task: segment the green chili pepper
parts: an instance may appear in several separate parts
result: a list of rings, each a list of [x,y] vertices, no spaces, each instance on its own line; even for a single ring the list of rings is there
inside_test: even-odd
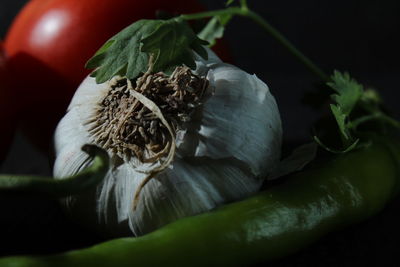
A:
[[[145,236],[137,238],[124,238],[112,240],[89,248],[51,256],[39,257],[13,257],[0,259],[0,266],[98,266],[241,266],[282,257],[298,250],[315,241],[328,232],[365,219],[381,210],[385,205],[399,190],[400,145],[384,139],[375,139],[370,146],[339,156],[317,168],[292,175],[285,183],[267,190],[245,200],[227,205],[212,212],[180,220]]]
[[[56,180],[50,177],[25,176],[9,175],[0,175],[0,191],[11,191],[30,192],[45,193],[57,197],[63,197],[80,193],[88,189],[92,188],[101,181],[103,180],[109,168],[109,158],[107,152],[93,145],[86,145],[81,148],[84,151],[94,158],[92,165],[79,173],[66,179]]]

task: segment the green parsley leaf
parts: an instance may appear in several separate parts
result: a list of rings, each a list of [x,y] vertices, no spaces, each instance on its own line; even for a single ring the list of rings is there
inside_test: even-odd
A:
[[[222,38],[224,33],[225,27],[228,24],[232,17],[232,15],[226,14],[227,15],[222,15],[216,16],[212,18],[198,35],[199,38],[208,42],[209,46],[213,46],[216,42],[216,39]]]
[[[167,72],[171,71],[175,67],[184,64],[194,70],[196,66],[194,58],[193,50],[206,60],[207,58],[207,52],[203,46],[209,43],[200,39],[183,19],[178,18],[174,18],[169,20],[163,21],[155,31],[141,40],[143,44],[141,50],[144,52],[155,55],[154,66],[153,68],[154,72],[162,71]]]
[[[331,76],[332,82],[328,82],[328,87],[329,86],[338,93],[332,96],[333,100],[336,102],[338,107],[340,107],[341,112],[347,116],[349,115],[361,97],[363,92],[363,86],[350,77],[349,73],[342,73],[338,71],[334,71],[332,78]]]
[[[321,146],[328,151],[335,153],[345,153],[354,149],[368,144],[365,139],[361,143],[360,134],[362,130],[359,126],[368,122],[370,123],[366,129],[373,127],[374,131],[386,131],[388,126],[400,129],[400,122],[387,115],[381,108],[382,101],[377,91],[372,89],[366,89],[356,81],[350,77],[349,73],[343,73],[335,71],[331,78],[331,82],[326,84],[337,93],[330,96],[334,103],[330,107],[338,127],[342,143],[342,149],[335,149],[327,146],[315,135],[314,140]],[[358,112],[353,112],[356,108]]]
[[[188,25],[186,21],[178,18],[173,18],[168,20],[139,20],[126,28],[106,42],[86,64],[86,68],[97,69],[92,72],[91,76],[96,78],[96,83],[103,83],[117,75],[124,76],[130,79],[134,79],[148,70],[150,57],[153,54],[153,72],[162,71],[168,73],[175,67],[184,64],[193,69],[196,67],[195,63],[193,50],[207,60],[207,52],[203,46],[209,43],[198,38]]]
[[[348,146],[354,143],[354,139],[352,136],[347,123],[348,123],[350,119],[349,117],[354,108],[361,98],[363,93],[363,89],[362,85],[358,83],[353,79],[351,79],[349,73],[341,73],[336,70],[331,78],[333,82],[327,83],[331,88],[337,92],[337,94],[333,94],[331,97],[336,103],[331,105],[331,110],[335,118],[337,123],[344,142],[345,146]]]
[[[92,69],[97,68],[91,75],[91,76],[96,78],[96,83],[103,83],[117,75],[126,76],[130,79],[134,79],[141,73],[147,71],[148,65],[149,55],[141,51],[141,40],[156,30],[164,21],[159,20],[139,20],[126,28],[106,42],[86,64],[86,68]]]
[[[334,116],[338,125],[340,131],[343,136],[346,140],[350,140],[351,138],[351,136],[347,128],[346,124],[348,116],[342,111],[340,106],[331,104],[330,106],[331,108],[332,113]]]

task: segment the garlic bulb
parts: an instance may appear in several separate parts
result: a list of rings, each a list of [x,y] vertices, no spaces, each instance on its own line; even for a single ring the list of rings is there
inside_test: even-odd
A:
[[[112,159],[112,167],[102,184],[86,194],[68,198],[63,201],[71,214],[83,223],[109,236],[142,235],[180,218],[210,210],[221,204],[243,198],[259,190],[264,178],[268,176],[279,162],[282,130],[279,112],[274,98],[266,85],[254,75],[250,75],[231,65],[223,63],[209,50],[209,58],[206,62],[200,59],[196,61],[197,68],[191,76],[182,79],[201,79],[201,86],[204,90],[198,95],[190,94],[193,89],[189,86],[184,90],[186,95],[180,97],[192,102],[181,109],[190,111],[168,116],[165,106],[169,106],[171,97],[167,97],[157,105],[157,96],[146,104],[146,96],[142,101],[130,82],[118,76],[103,84],[96,84],[94,79],[90,77],[86,78],[77,90],[65,116],[58,125],[55,136],[56,160],[54,170],[54,177],[65,177],[78,172],[90,164],[90,158],[79,149],[85,143],[95,143],[107,149]],[[118,133],[122,128],[126,132],[136,128],[137,139],[153,139],[140,147],[127,141],[130,134],[123,141],[117,133],[110,138],[110,132]],[[143,120],[149,117],[154,121],[141,129],[134,120],[141,115]],[[163,81],[162,85],[168,87],[166,77],[162,76],[151,78],[152,82]],[[141,107],[143,111],[127,112],[131,106],[131,110]],[[128,126],[119,123],[125,115]],[[135,191],[138,200],[134,208]],[[159,155],[153,160],[149,160],[153,155]],[[177,90],[173,96],[179,95]],[[111,121],[115,122],[111,128]],[[157,130],[159,135],[155,137]]]

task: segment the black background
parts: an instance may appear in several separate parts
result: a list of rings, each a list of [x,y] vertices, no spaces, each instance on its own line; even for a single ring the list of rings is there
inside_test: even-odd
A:
[[[302,51],[328,73],[335,69],[348,71],[359,81],[369,86],[379,89],[384,99],[396,118],[400,118],[400,108],[398,104],[399,48],[400,2],[395,0],[365,1],[350,0],[322,1],[313,0],[293,1],[286,0],[276,1],[249,0],[249,6],[263,16],[284,34]],[[311,74],[274,40],[252,22],[243,18],[235,18],[226,30],[226,39],[230,46],[235,64],[250,73],[254,73],[268,84],[276,98],[281,111],[286,141],[302,140],[310,137],[310,125],[318,115],[315,111],[301,104],[302,95],[318,80]],[[329,235],[314,245],[290,257],[270,264],[270,266],[360,266],[368,265],[397,266],[399,262],[397,257],[400,220],[396,217],[400,203],[397,199],[377,216],[363,223]],[[0,230],[10,232],[5,240],[10,244],[1,243],[4,248],[0,254],[13,253],[41,252],[53,251],[63,250],[85,245],[98,241],[95,237],[66,222],[56,203],[50,205],[46,204],[44,208],[32,211],[26,210],[23,200],[15,198],[15,203],[3,205],[6,211],[1,217],[7,218],[6,214],[20,209],[22,214],[14,217],[15,222],[13,227]],[[16,162],[20,160],[27,162],[28,169],[22,171],[33,173],[48,173],[50,169],[46,166],[46,158],[31,148],[22,137],[18,136],[11,153],[1,170],[17,172]],[[0,35],[3,39],[8,27],[16,13],[24,4],[25,0],[0,0]],[[211,9],[223,7],[223,1],[202,0]],[[42,217],[28,224],[19,222],[38,217]],[[32,151],[24,151],[23,155],[19,152],[27,147]],[[60,231],[60,227],[65,227],[66,231]],[[46,200],[37,200],[39,204]]]

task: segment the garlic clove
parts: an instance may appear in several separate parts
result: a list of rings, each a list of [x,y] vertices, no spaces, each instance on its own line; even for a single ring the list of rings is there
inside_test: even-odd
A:
[[[97,84],[94,78],[89,76],[85,78],[76,91],[69,105],[68,110],[70,110],[76,106],[95,105],[105,96],[109,89],[111,84],[113,84],[119,77],[115,77],[109,81],[101,84]]]
[[[262,182],[250,174],[246,168],[236,164],[235,160],[231,158],[217,160],[205,157],[201,158],[195,157],[194,158],[176,159],[170,168],[169,168],[152,180],[143,188],[142,197],[136,210],[135,211],[129,210],[129,219],[130,227],[135,236],[142,235],[155,230],[164,225],[180,218],[201,213],[216,207],[224,203],[245,197],[253,192],[257,191]],[[125,188],[125,193],[131,195],[130,191]],[[125,176],[127,180],[132,180]]]
[[[61,120],[58,125],[55,133],[54,140],[55,151],[57,156],[65,154],[60,152],[66,147],[71,149],[74,148],[86,155],[86,153],[81,152],[81,147],[85,144],[92,143],[86,128],[81,122],[86,121],[90,118],[90,114],[93,113],[92,109],[83,106],[79,109],[73,109],[68,112]],[[55,176],[59,176],[56,173]],[[57,170],[56,168],[53,170]]]
[[[211,74],[209,79],[212,86],[216,88],[212,96],[204,104],[202,108],[202,118],[199,133],[199,143],[195,152],[195,156],[207,156],[215,159],[233,156],[249,165],[254,175],[265,177],[279,161],[280,153],[282,129],[281,122],[277,105],[266,84],[259,80],[255,75],[251,75],[231,65],[221,63],[209,65]]]

